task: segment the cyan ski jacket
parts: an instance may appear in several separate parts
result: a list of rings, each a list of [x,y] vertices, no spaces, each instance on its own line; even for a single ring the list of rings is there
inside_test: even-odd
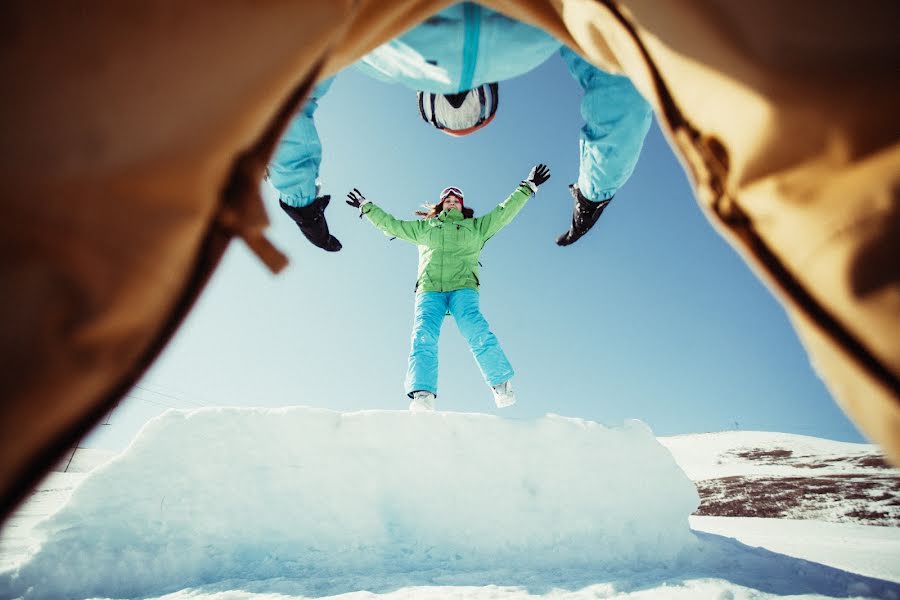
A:
[[[355,68],[379,80],[400,83],[413,90],[440,93],[456,93],[487,83],[503,81],[531,71],[559,50],[573,76],[585,91],[580,110],[586,122],[580,133],[580,164],[578,187],[587,198],[598,201],[612,197],[629,178],[636,164],[651,121],[651,108],[626,77],[606,73],[585,61],[546,32],[476,4],[466,2],[449,7],[397,38],[380,46],[354,64]],[[287,204],[304,207],[315,199],[322,147],[312,118],[319,102],[334,78],[321,82],[313,91],[307,103],[290,124],[269,166],[270,181]]]
[[[533,194],[529,185],[523,183],[505,200],[488,213],[480,217],[466,219],[459,210],[453,209],[444,211],[434,218],[406,221],[397,219],[370,201],[362,206],[362,213],[379,229],[387,235],[396,237],[418,245],[419,259],[416,292],[447,292],[465,288],[479,289],[479,257],[484,244],[503,227],[510,223]]]

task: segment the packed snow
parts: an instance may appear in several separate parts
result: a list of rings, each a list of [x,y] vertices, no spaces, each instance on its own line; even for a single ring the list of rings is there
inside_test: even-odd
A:
[[[892,527],[829,523],[805,520],[692,516],[690,520],[693,530],[731,537],[751,547],[758,547],[856,573],[900,582],[900,529]]]
[[[54,473],[6,525],[0,537],[0,598],[126,598],[283,600],[289,598],[393,599],[420,598],[686,599],[862,597],[900,600],[900,530],[894,528],[758,519],[689,517],[699,502],[694,486],[667,450],[644,424],[632,420],[616,428],[555,416],[523,422],[476,414],[379,411],[341,413],[315,409],[230,409],[171,411],[149,423],[125,451],[102,465],[103,453],[76,454],[67,465],[80,472]],[[41,512],[50,518],[34,523]]]
[[[67,505],[38,528],[44,540],[38,552],[10,580],[15,594],[34,586],[34,597],[125,596],[165,592],[228,578],[331,577],[338,574],[435,569],[450,572],[482,570],[515,563],[518,568],[569,568],[592,565],[620,566],[634,562],[664,564],[694,542],[687,519],[700,502],[694,487],[647,427],[635,420],[616,430],[586,421],[551,416],[532,422],[515,422],[487,415],[382,411],[347,413],[301,408],[271,410],[234,408],[168,412],[148,425],[125,453],[96,471],[76,489]]]

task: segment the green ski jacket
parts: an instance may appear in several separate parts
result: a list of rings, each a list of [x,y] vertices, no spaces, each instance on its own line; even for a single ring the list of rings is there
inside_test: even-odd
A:
[[[371,202],[362,205],[362,212],[375,226],[386,234],[417,244],[419,251],[419,260],[416,292],[447,292],[465,288],[479,289],[479,257],[485,243],[512,220],[533,194],[530,187],[523,183],[505,200],[488,213],[480,217],[464,219],[462,213],[455,209],[444,211],[434,218],[408,221],[399,220]]]

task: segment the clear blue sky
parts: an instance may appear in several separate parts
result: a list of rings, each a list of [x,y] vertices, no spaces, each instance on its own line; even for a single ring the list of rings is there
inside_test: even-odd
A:
[[[118,447],[128,442],[142,422],[167,407],[307,405],[341,410],[406,408],[403,386],[412,320],[417,258],[416,247],[399,240],[390,241],[344,203],[345,194],[354,187],[398,217],[414,219],[413,211],[449,184],[463,188],[467,204],[481,215],[506,197],[537,161],[550,165],[552,177],[512,223],[488,243],[482,255],[482,309],[514,366],[518,405],[499,414],[520,419],[555,413],[617,425],[629,417],[643,420],[659,435],[736,429],[792,432],[848,441],[863,441],[815,375],[782,309],[739,257],[712,229],[696,204],[682,168],[655,123],[648,136],[637,169],[590,234],[570,248],[557,248],[553,239],[568,227],[572,202],[566,186],[577,179],[580,90],[557,55],[533,72],[500,85],[500,107],[494,123],[468,138],[452,139],[420,121],[413,91],[367,78],[352,70],[340,74],[316,114],[325,153],[321,177],[324,192],[334,196],[326,214],[333,232],[345,245],[341,252],[329,255],[307,244],[268,188],[272,240],[292,257],[291,266],[278,277],[271,274],[237,241],[182,329],[150,373],[84,445]],[[491,395],[451,317],[441,332],[438,406],[440,410],[495,412]]]

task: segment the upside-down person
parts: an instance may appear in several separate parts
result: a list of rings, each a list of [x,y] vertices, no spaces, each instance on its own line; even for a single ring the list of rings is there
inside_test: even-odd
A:
[[[627,77],[610,74],[591,65],[548,33],[468,1],[448,8],[365,56],[353,66],[378,80],[399,83],[417,92],[418,111],[421,118],[441,132],[456,137],[468,135],[488,125],[497,114],[500,82],[532,71],[558,51],[584,92],[580,110],[586,122],[580,133],[580,166],[578,180],[569,187],[575,203],[569,229],[556,239],[559,246],[571,245],[591,229],[619,188],[627,182],[635,166],[651,121],[651,108]],[[341,243],[330,233],[324,213],[331,196],[320,192],[319,171],[323,150],[314,122],[314,112],[333,81],[331,77],[314,88],[309,99],[290,124],[268,167],[270,181],[279,194],[281,208],[293,219],[310,242],[327,251],[340,251]]]

